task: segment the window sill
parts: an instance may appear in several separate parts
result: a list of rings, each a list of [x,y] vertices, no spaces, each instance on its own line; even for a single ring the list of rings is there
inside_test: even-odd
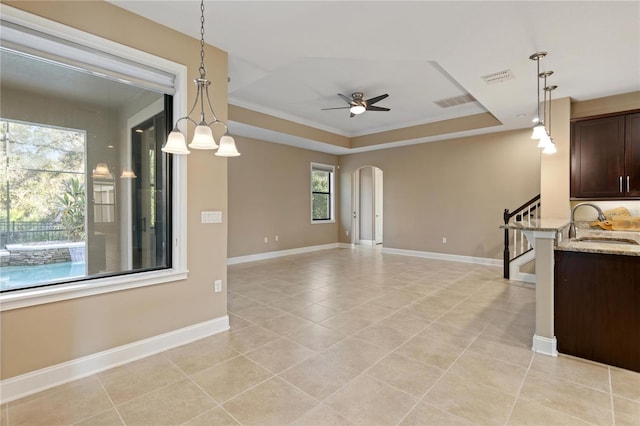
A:
[[[314,224],[333,224],[337,222],[334,220],[312,220],[311,222],[312,226]]]
[[[0,295],[0,311],[5,311],[43,304],[78,298],[125,290],[187,279],[188,271],[167,270],[165,271],[155,271],[136,274],[132,276],[117,276],[83,281],[40,288],[19,290],[6,294]]]

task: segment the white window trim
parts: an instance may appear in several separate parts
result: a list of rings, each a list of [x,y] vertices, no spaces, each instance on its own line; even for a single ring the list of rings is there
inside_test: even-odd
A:
[[[186,279],[188,275],[187,264],[187,161],[185,156],[173,156],[172,219],[172,268],[159,271],[153,271],[86,280],[70,283],[30,289],[18,290],[0,295],[0,311],[4,311],[42,304],[107,293]],[[187,114],[187,67],[182,65],[97,36],[20,10],[3,4],[1,19],[26,27],[122,58],[140,63],[175,75],[173,105],[174,115],[179,117]]]
[[[336,222],[335,215],[335,166],[320,163],[316,163],[312,162],[310,166],[309,178],[310,180],[310,190],[309,194],[310,198],[310,212],[311,224],[332,224]],[[313,191],[312,172],[315,170],[319,170],[328,171],[332,173],[332,177],[330,180],[331,214],[331,220],[313,220],[313,199],[312,195]]]

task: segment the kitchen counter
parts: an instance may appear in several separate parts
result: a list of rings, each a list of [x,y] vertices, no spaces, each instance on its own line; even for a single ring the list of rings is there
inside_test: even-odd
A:
[[[640,232],[614,231],[594,230],[577,226],[576,239],[561,239],[556,245],[555,250],[578,252],[606,254],[634,256],[640,256]],[[580,240],[591,240],[589,241],[578,241]],[[618,242],[614,240],[625,240]]]

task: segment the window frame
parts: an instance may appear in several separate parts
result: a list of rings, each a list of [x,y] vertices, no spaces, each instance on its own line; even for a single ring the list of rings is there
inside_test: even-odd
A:
[[[0,294],[0,311],[4,311],[42,304],[90,296],[186,279],[188,275],[187,264],[187,204],[187,159],[182,156],[174,156],[173,161],[170,211],[172,215],[171,268],[161,270],[141,272],[128,272],[121,275],[87,279],[56,285],[14,291]],[[3,4],[2,20],[19,25],[39,32],[84,46],[90,49],[157,69],[174,75],[173,116],[182,116],[187,114],[187,91],[188,71],[186,66],[77,29],[29,13]]]
[[[335,166],[326,164],[312,162],[310,166],[309,180],[310,190],[310,216],[311,224],[320,224],[335,223]],[[314,219],[313,214],[313,193],[326,194],[325,192],[320,192],[314,191],[313,184],[313,171],[320,171],[329,172],[329,189],[330,219]]]

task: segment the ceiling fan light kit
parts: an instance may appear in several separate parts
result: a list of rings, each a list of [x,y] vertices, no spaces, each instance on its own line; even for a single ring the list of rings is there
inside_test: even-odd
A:
[[[374,104],[390,96],[387,94],[380,95],[366,100],[363,99],[363,92],[355,92],[351,94],[351,98],[338,92],[338,96],[344,100],[349,105],[344,107],[323,108],[323,110],[349,109],[350,113],[350,118],[363,113],[366,111],[390,111],[389,108],[374,106]]]

